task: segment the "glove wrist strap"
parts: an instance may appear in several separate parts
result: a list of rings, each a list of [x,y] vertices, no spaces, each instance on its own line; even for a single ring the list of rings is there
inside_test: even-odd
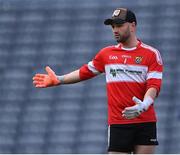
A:
[[[144,109],[147,110],[152,103],[153,105],[154,100],[150,97],[149,96],[145,98],[143,102]]]
[[[60,84],[63,84],[64,82],[64,75],[62,76],[57,76],[57,78],[60,82]]]

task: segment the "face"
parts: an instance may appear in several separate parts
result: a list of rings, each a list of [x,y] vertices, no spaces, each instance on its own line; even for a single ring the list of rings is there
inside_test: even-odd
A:
[[[133,23],[125,23],[123,24],[114,24],[112,25],[112,29],[114,36],[118,43],[123,43],[127,41],[130,37],[131,36],[131,32],[133,32],[133,28],[131,24]]]

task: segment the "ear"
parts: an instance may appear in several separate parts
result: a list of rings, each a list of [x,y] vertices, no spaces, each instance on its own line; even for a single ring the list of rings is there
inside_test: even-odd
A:
[[[135,32],[136,28],[136,26],[135,22],[130,23],[131,27],[130,25],[130,30],[131,32]]]
[[[132,24],[135,28],[136,27],[136,23],[134,22],[132,22]]]

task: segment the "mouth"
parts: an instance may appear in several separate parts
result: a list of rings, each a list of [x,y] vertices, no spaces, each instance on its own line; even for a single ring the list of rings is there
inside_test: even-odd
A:
[[[114,33],[114,37],[117,39],[121,38],[119,37],[121,36],[117,33]]]

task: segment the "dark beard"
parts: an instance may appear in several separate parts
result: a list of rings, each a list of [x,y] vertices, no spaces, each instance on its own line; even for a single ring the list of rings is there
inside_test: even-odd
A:
[[[119,43],[124,43],[129,39],[130,35],[130,34],[122,36],[118,35],[121,36],[119,38],[115,38],[118,44]]]
[[[125,37],[119,39],[116,39],[117,43],[122,43],[126,42],[129,38],[129,36]]]
[[[129,27],[128,27],[124,35],[120,35],[120,33],[118,38],[115,37],[116,41],[119,43],[124,43],[130,38],[130,34]]]

